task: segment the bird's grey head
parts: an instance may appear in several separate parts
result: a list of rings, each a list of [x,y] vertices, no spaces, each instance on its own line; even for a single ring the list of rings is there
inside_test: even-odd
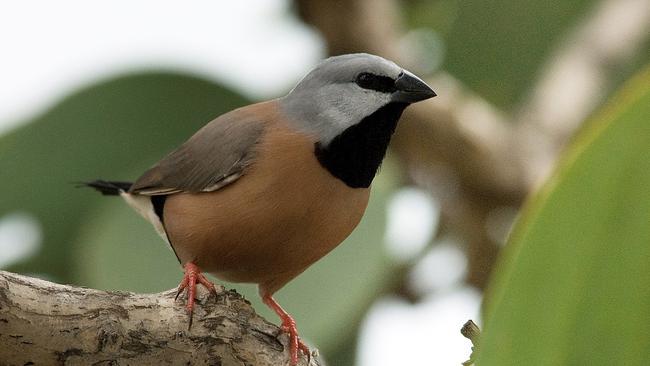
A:
[[[408,104],[427,99],[437,95],[421,79],[390,61],[378,56],[361,53],[331,57],[323,61],[304,77],[290,93],[280,100],[282,110],[293,123],[300,129],[314,135],[322,145],[326,145],[334,138],[348,128],[359,123],[365,118],[391,102],[404,103]]]

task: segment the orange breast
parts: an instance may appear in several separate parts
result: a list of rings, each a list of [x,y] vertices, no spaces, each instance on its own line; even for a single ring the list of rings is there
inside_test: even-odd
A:
[[[183,193],[172,195],[166,201],[164,213],[165,228],[173,246],[182,263],[192,261],[204,270],[228,281],[258,283],[261,289],[273,293],[343,241],[359,223],[368,202],[369,189],[351,189],[321,167],[314,154],[314,140],[291,129],[280,119],[276,118],[268,122],[267,131],[259,144],[255,162],[239,180],[215,192],[194,194]]]

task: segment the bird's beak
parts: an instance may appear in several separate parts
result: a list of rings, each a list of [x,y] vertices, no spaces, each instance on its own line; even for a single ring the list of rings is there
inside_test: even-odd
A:
[[[392,95],[392,101],[396,102],[413,103],[428,99],[436,96],[437,94],[422,80],[413,74],[405,70],[403,70],[398,77],[395,82],[396,91]]]

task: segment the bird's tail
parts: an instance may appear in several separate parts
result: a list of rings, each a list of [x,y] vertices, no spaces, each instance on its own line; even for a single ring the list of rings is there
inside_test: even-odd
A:
[[[126,192],[129,190],[133,183],[129,182],[111,181],[97,180],[87,182],[82,182],[78,185],[81,187],[91,187],[97,190],[103,195],[120,195],[121,192]]]

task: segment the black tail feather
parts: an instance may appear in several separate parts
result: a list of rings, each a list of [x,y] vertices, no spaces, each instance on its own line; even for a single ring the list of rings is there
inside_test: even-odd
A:
[[[123,191],[128,191],[133,183],[129,182],[111,181],[97,180],[87,182],[82,182],[77,186],[82,187],[91,187],[97,190],[103,195],[119,195]]]

